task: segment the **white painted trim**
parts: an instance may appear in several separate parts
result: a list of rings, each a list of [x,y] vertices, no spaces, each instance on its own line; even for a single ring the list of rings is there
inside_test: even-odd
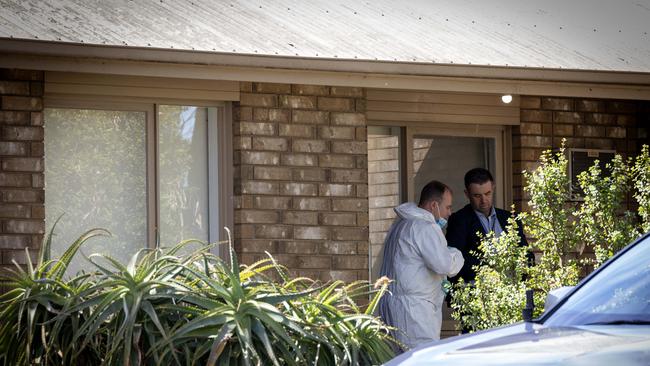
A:
[[[572,97],[650,100],[650,73],[638,73],[595,71],[558,70],[448,65],[337,60],[320,60],[242,55],[232,55],[166,50],[145,50],[90,46],[80,46],[70,49],[73,45],[56,46],[48,45],[37,54],[33,43],[28,50],[25,45],[10,45],[6,39],[0,42],[0,52],[8,52],[0,60],[0,67],[56,71],[163,77],[173,76],[180,78],[214,80],[249,81],[400,89],[526,95],[544,95]],[[205,61],[200,58],[210,56]]]

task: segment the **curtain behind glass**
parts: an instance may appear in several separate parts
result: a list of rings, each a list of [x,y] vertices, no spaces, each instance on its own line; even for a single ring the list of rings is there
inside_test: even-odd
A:
[[[138,250],[146,246],[146,127],[146,112],[47,108],[45,112],[45,196],[46,224],[49,229],[60,215],[64,214],[56,229],[56,235],[53,239],[53,254],[58,257],[78,236],[89,229],[98,227],[107,229],[114,235],[110,239],[92,239],[81,248],[84,253],[107,253],[124,263]],[[82,255],[78,255],[68,272],[73,273],[80,269],[91,269]]]

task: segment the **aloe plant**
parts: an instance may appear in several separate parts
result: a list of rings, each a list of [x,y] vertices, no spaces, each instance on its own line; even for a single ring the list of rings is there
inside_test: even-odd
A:
[[[383,363],[394,356],[388,328],[372,314],[379,298],[386,290],[385,284],[374,290],[365,282],[344,283],[340,281],[324,284],[305,278],[289,278],[288,271],[271,257],[249,265],[239,265],[229,239],[228,243],[230,258],[226,261],[210,252],[211,245],[204,245],[190,254],[179,255],[179,251],[193,241],[185,241],[172,248],[142,249],[125,265],[107,255],[93,254],[87,257],[90,271],[65,278],[67,266],[83,243],[94,237],[110,235],[105,230],[95,229],[83,234],[57,261],[49,258],[49,239],[44,243],[36,268],[29,262],[26,270],[19,266],[4,279],[12,289],[0,298],[0,360],[4,364],[19,364],[184,365],[362,365]],[[364,310],[354,299],[366,299],[370,293],[374,296]]]

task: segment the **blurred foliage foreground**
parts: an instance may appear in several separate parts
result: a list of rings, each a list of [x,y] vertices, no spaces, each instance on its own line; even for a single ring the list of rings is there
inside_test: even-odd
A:
[[[365,282],[344,283],[340,281],[322,284],[307,278],[289,278],[286,269],[276,263],[272,257],[247,266],[238,264],[229,240],[230,258],[228,262],[210,253],[211,246],[205,245],[187,256],[178,253],[193,241],[185,241],[170,249],[142,249],[125,265],[106,255],[94,254],[87,257],[91,271],[70,276],[65,275],[67,266],[84,243],[108,235],[106,230],[94,229],[84,234],[57,260],[49,258],[50,238],[43,244],[37,264],[28,263],[26,269],[19,266],[2,280],[10,290],[0,297],[0,364],[11,365],[358,365],[380,364],[394,357],[389,330],[381,321],[372,316],[379,299],[386,290],[387,281],[373,289]],[[354,298],[368,299],[370,294],[371,300],[365,309],[358,308]]]
[[[643,146],[641,153],[636,157],[625,160],[619,155],[603,167],[597,162],[578,177],[579,185],[584,193],[582,201],[570,201],[570,178],[568,174],[568,163],[563,147],[557,152],[547,151],[542,154],[539,167],[531,172],[524,171],[525,191],[528,195],[529,211],[510,219],[506,232],[497,238],[490,234],[484,237],[479,247],[480,264],[476,269],[477,275],[473,284],[463,283],[461,279],[453,288],[451,305],[454,310],[452,316],[466,329],[473,331],[509,324],[522,320],[522,310],[525,305],[525,289],[535,289],[535,316],[541,315],[546,294],[553,289],[577,284],[579,278],[600,265],[629,243],[650,230],[650,157],[648,146]],[[530,242],[529,247],[519,247],[520,239],[516,229],[517,221],[522,222]],[[527,262],[526,253],[533,250],[541,254],[532,265]]]

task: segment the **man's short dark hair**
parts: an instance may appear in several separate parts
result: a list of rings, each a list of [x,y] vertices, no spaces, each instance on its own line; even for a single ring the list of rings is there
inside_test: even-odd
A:
[[[425,185],[422,190],[420,196],[419,205],[422,205],[433,200],[440,202],[442,201],[442,197],[445,191],[449,191],[451,194],[451,190],[448,186],[441,182],[434,180]]]
[[[468,189],[471,184],[476,184],[481,185],[487,182],[494,182],[493,177],[489,171],[483,168],[475,168],[470,170],[465,174],[464,179],[465,188]]]

